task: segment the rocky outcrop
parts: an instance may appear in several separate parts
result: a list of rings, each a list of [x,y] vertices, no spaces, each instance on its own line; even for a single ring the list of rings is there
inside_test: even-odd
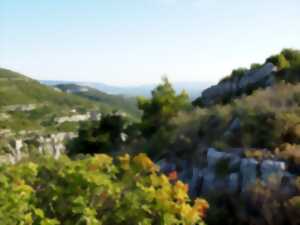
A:
[[[8,155],[10,163],[14,164],[18,162],[22,159],[22,153],[21,151],[23,147],[23,141],[21,139],[17,139],[12,143],[13,144],[8,146],[8,147],[10,151],[10,153]]]
[[[42,154],[48,154],[52,155],[55,159],[58,159],[62,153],[65,153],[66,149],[65,144],[66,142],[71,140],[76,137],[78,136],[73,133],[67,133],[61,132],[63,133],[52,134],[48,137],[46,137],[40,136],[38,139],[39,146],[38,147],[38,151]]]
[[[287,171],[285,162],[271,159],[260,161],[258,161],[252,158],[244,158],[238,153],[228,153],[219,151],[213,148],[208,148],[206,156],[206,166],[204,167],[200,165],[192,165],[188,163],[180,163],[180,166],[177,164],[165,160],[160,162],[161,170],[164,172],[168,173],[175,170],[179,172],[179,178],[189,184],[190,190],[190,194],[194,196],[211,192],[218,191],[216,192],[222,191],[232,193],[242,193],[246,192],[259,180],[264,184],[269,185],[276,184],[269,181],[275,181],[279,184],[293,176]]]
[[[0,163],[10,163],[14,164],[18,162],[23,158],[31,154],[31,150],[27,147],[29,142],[34,142],[37,150],[40,154],[50,155],[57,159],[64,153],[66,152],[66,143],[71,140],[78,136],[73,133],[61,132],[63,133],[58,133],[47,136],[41,136],[37,137],[35,136],[31,137],[27,137],[23,139],[14,139],[11,143],[7,144],[7,148],[8,152],[4,155],[1,155],[0,159]]]
[[[79,115],[75,115],[63,117],[55,118],[55,122],[59,124],[67,122],[75,122],[86,121],[90,119],[90,115],[88,114],[77,114]]]
[[[236,96],[244,92],[250,87],[259,84],[258,87],[262,86],[266,87],[271,85],[274,83],[274,79],[273,72],[276,71],[276,67],[271,63],[267,63],[259,69],[250,70],[240,78],[238,77],[222,81],[218,84],[207,89],[202,92],[202,96],[200,98],[202,104],[207,106],[222,102],[226,97],[231,96]]]
[[[69,116],[55,118],[55,122],[59,124],[66,122],[78,122],[91,120],[93,121],[97,121],[101,120],[101,113],[95,112],[89,112],[85,114],[77,114]]]
[[[15,105],[10,105],[2,107],[2,110],[9,112],[16,112],[14,111],[21,112],[26,112],[31,111],[37,108],[37,105],[35,104],[17,104]]]

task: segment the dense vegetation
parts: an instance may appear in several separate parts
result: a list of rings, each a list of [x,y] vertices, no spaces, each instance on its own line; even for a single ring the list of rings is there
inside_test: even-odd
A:
[[[177,95],[167,78],[156,88],[152,92],[151,99],[139,98],[137,102],[142,114],[140,121],[133,121],[121,114],[113,113],[104,116],[100,122],[82,123],[79,129],[79,136],[69,144],[70,155],[74,160],[64,157],[57,161],[42,158],[13,165],[0,167],[0,188],[5,191],[0,192],[0,218],[8,224],[12,221],[25,221],[29,224],[148,224],[201,224],[207,205],[206,201],[196,199],[193,204],[187,195],[188,187],[178,180],[175,171],[168,177],[161,174],[151,160],[144,155],[135,153],[145,152],[154,160],[165,158],[184,159],[192,165],[202,166],[207,147],[214,147],[219,150],[228,152],[241,151],[242,157],[255,158],[258,162],[267,159],[275,159],[287,162],[287,172],[300,175],[300,83],[300,51],[286,49],[279,54],[268,58],[265,62],[271,62],[278,68],[274,74],[276,81],[273,85],[266,88],[258,85],[249,92],[241,93],[225,102],[208,107],[192,107],[185,91]],[[290,185],[291,193],[275,180],[270,187],[259,182],[244,196],[231,195],[220,190],[212,196],[208,196],[211,208],[207,216],[208,225],[231,224],[288,224],[292,222],[299,223],[300,181],[294,176]],[[241,79],[248,70],[242,68],[233,71],[230,77],[225,78],[222,82]],[[222,160],[215,171],[221,176],[228,173],[228,164]],[[136,156],[132,159],[127,155],[113,159],[106,155],[96,155],[102,153],[118,156],[123,152],[128,152]],[[37,118],[46,111],[42,110],[29,115],[32,118]],[[254,63],[250,70],[256,70],[262,66]],[[250,214],[256,221],[247,221]],[[23,121],[21,115],[14,113]],[[17,208],[13,206],[18,199]],[[77,101],[83,101],[79,96]]]
[[[71,153],[75,152],[76,153],[112,153],[117,151],[126,150],[131,152],[135,152],[135,149],[144,149],[151,157],[158,158],[162,156],[165,152],[164,149],[169,143],[173,141],[172,131],[176,128],[172,122],[173,119],[176,118],[181,111],[190,111],[192,106],[190,104],[188,95],[184,92],[177,95],[167,78],[163,78],[162,84],[153,90],[151,99],[138,98],[138,106],[142,113],[141,121],[135,122],[129,121],[127,118],[120,114],[111,114],[106,116],[98,123],[82,124],[79,130],[79,136],[71,145],[71,149],[75,149]]]
[[[166,144],[170,143],[172,140],[171,131],[175,128],[171,122],[178,115],[180,111],[188,111],[191,107],[187,93],[183,91],[177,95],[175,91],[170,83],[167,78],[163,78],[163,83],[155,88],[152,92],[152,98],[150,99],[138,98],[138,106],[142,113],[142,117],[141,122],[139,125],[142,135],[142,137],[147,139],[147,143],[144,149],[148,149],[148,153],[152,156],[159,156],[164,152],[163,150]]]
[[[192,205],[187,194],[187,186],[180,181],[170,180],[164,175],[159,174],[155,164],[144,155],[140,154],[131,159],[128,155],[121,156],[115,160],[106,155],[98,155],[80,160],[72,161],[65,156],[57,161],[50,158],[40,158],[34,161],[27,161],[14,165],[0,165],[0,220],[2,225],[15,225],[19,224],[28,225],[76,225],[112,225],[163,225],[183,224],[184,225],[203,224],[203,218],[208,207],[207,202],[201,199],[195,199]]]
[[[78,133],[78,137],[69,143],[70,154],[85,154],[106,153],[111,154],[119,151],[122,149],[122,145],[127,141],[128,126],[130,122],[127,117],[121,114],[117,113],[105,115],[99,122],[94,122],[82,123],[79,129]]]

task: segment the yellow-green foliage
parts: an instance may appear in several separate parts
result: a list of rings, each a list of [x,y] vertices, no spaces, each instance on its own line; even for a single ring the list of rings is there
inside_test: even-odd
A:
[[[250,158],[254,158],[260,161],[260,160],[264,160],[263,159],[272,157],[272,153],[267,151],[254,149],[255,150],[246,150],[244,153],[245,157]]]
[[[200,127],[206,131],[201,133],[212,135],[211,129],[215,130],[214,134],[218,137],[217,141],[224,141],[231,145],[248,147],[269,148],[273,148],[285,142],[294,143],[298,144],[300,140],[299,124],[300,120],[300,110],[299,105],[300,85],[293,85],[284,83],[280,83],[265,90],[256,91],[253,95],[236,100],[230,104],[223,106],[216,106],[219,113],[216,113],[212,110],[210,110],[210,118],[216,117],[219,121],[215,126],[211,128],[202,124],[201,122]],[[232,140],[228,140],[222,135],[229,129],[230,123],[234,118],[238,118],[240,122],[240,131],[234,134]]]
[[[181,224],[185,225],[204,224],[202,219],[208,206],[206,200],[196,199],[192,205],[187,193],[187,186],[180,181],[172,182],[163,174],[159,174],[157,166],[143,153],[132,158],[128,155],[122,156],[115,160],[107,155],[98,155],[80,160],[73,161],[66,157],[62,157],[58,161],[48,158],[42,158],[35,162],[24,162],[16,165],[0,166],[0,217],[1,225],[34,225],[38,224],[49,225],[98,225],[102,224],[119,225]]]
[[[295,165],[300,165],[300,146],[298,145],[294,145],[286,143],[279,146],[279,147],[275,149],[275,152],[278,157],[284,159],[284,160],[288,160],[292,163],[297,164]]]

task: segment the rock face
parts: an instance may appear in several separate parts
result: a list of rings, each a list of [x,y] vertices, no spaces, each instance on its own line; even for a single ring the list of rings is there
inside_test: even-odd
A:
[[[0,156],[0,162],[2,163],[6,163],[8,162],[14,164],[18,162],[25,156],[30,154],[27,147],[28,147],[26,143],[28,141],[32,141],[32,140],[36,141],[36,147],[39,153],[42,154],[46,154],[51,155],[56,159],[58,159],[61,155],[61,154],[66,152],[66,148],[65,143],[70,140],[78,136],[73,133],[67,133],[63,132],[61,133],[52,134],[49,136],[43,136],[27,138],[23,140],[24,139],[16,139],[11,143],[7,145],[8,150],[9,150],[8,154]]]
[[[14,164],[20,161],[22,157],[21,149],[23,148],[23,141],[20,139],[16,139],[18,140],[15,140],[13,144],[9,146],[8,146],[10,150],[10,152],[8,156],[9,156],[9,159],[12,164]]]
[[[271,86],[274,81],[273,72],[276,71],[276,67],[271,63],[267,63],[259,69],[253,70],[249,70],[241,79],[237,78],[232,79],[221,82],[218,84],[207,89],[202,92],[201,101],[204,105],[212,105],[222,101],[224,98],[224,96],[234,96],[244,91],[248,88],[259,83],[262,86]]]
[[[274,72],[276,68],[272,63],[268,63],[258,70],[250,71],[244,76],[242,78],[239,82],[238,84],[238,88],[240,89],[244,89],[250,85],[255,84],[265,79],[265,78],[270,78],[273,71]],[[266,80],[269,81],[268,79]]]
[[[54,158],[57,159],[61,156],[60,155],[66,151],[65,142],[70,140],[76,137],[77,136],[73,133],[67,133],[61,132],[63,133],[59,133],[50,135],[50,137],[39,137],[38,141],[39,143],[38,149],[41,154],[48,154],[53,155]]]

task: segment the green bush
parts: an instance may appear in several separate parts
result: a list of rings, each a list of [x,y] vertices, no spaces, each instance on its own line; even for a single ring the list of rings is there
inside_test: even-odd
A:
[[[36,162],[23,162],[16,165],[0,166],[0,220],[2,225],[82,225],[156,225],[160,224],[171,225],[175,224],[190,225],[203,224],[203,217],[208,206],[206,200],[196,199],[191,206],[187,191],[187,186],[181,182],[170,183],[167,177],[159,174],[156,166],[145,154],[140,154],[131,159],[127,154],[115,160],[106,155],[98,155],[80,160],[73,161],[64,156],[57,161],[50,158],[41,158]]]

